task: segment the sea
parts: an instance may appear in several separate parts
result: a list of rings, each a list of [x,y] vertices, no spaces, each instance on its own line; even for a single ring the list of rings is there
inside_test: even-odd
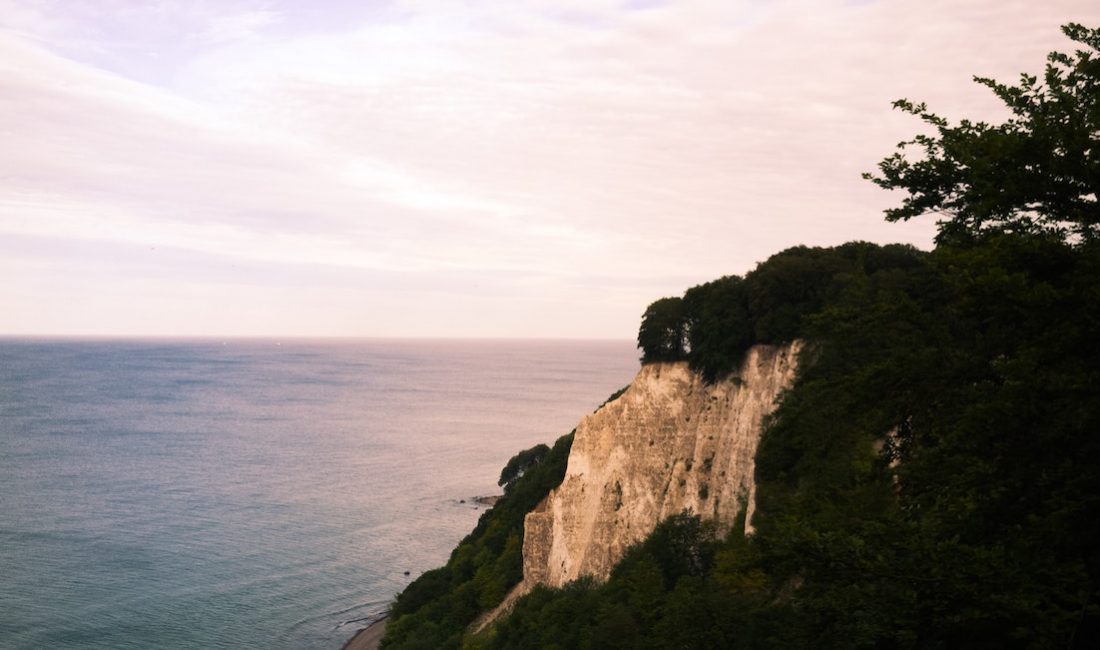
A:
[[[0,338],[0,649],[269,648],[335,650],[385,611],[396,593],[422,572],[440,565],[486,509],[474,497],[498,494],[497,479],[506,461],[519,450],[554,441],[634,377],[638,353],[628,341],[264,340],[37,340]]]

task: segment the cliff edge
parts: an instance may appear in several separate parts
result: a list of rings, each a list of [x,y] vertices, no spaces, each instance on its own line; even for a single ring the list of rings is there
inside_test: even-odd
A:
[[[524,518],[523,559],[524,579],[515,592],[524,593],[537,583],[558,587],[586,575],[603,581],[628,547],[645,539],[661,520],[685,510],[717,522],[720,528],[729,528],[745,503],[752,513],[754,492],[754,459],[764,420],[774,409],[781,392],[790,387],[795,377],[799,342],[784,346],[756,345],[748,351],[738,373],[709,386],[683,362],[645,364],[625,393],[582,420],[577,428],[564,481]]]

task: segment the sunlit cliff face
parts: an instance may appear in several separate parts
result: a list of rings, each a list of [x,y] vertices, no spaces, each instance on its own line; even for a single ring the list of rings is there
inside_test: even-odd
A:
[[[558,587],[585,575],[605,580],[626,549],[645,538],[662,519],[686,511],[717,522],[720,530],[728,530],[739,513],[747,508],[750,520],[753,506],[755,454],[765,418],[775,409],[780,393],[791,386],[796,374],[799,342],[783,347],[756,345],[748,353],[738,374],[708,386],[682,362],[646,364],[623,395],[582,420],[577,428],[564,481],[525,520],[524,547],[524,590],[537,582]]]

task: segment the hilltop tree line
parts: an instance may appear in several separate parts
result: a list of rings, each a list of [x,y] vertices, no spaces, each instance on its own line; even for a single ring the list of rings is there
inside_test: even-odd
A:
[[[854,242],[833,248],[794,247],[775,255],[744,276],[728,276],[688,289],[682,297],[663,298],[650,305],[643,315],[638,337],[643,363],[685,360],[710,382],[737,370],[745,351],[755,344],[780,344],[790,342],[806,330],[808,318],[836,299],[854,277],[889,270],[905,271],[918,267],[925,254],[911,246],[901,245],[880,246],[862,242]]]

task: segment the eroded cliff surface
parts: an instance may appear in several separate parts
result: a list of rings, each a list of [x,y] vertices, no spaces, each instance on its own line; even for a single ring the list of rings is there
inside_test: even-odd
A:
[[[731,527],[743,504],[747,504],[750,519],[754,493],[754,460],[764,418],[774,410],[779,396],[794,380],[799,345],[753,347],[747,354],[738,375],[708,386],[682,362],[644,365],[625,393],[581,421],[576,431],[563,483],[526,517],[523,547],[524,579],[516,591],[522,593],[539,583],[560,586],[587,574],[604,581],[627,548],[645,538],[662,519],[685,510],[717,521],[720,527]]]

